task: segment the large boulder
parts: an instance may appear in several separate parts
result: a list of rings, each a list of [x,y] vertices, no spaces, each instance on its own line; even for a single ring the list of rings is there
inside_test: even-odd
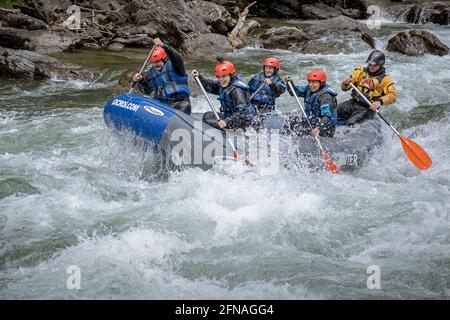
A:
[[[64,51],[71,51],[74,49],[82,46],[80,37],[75,33],[71,31],[63,29],[43,30],[27,30],[11,28],[0,28],[0,46],[13,49],[30,50],[34,50],[43,53],[50,53]]]
[[[194,0],[189,2],[188,1],[188,5],[193,11],[196,14],[210,27],[212,32],[226,35],[233,28],[237,21],[233,19],[228,11],[221,5],[206,1],[198,0]]]
[[[0,47],[5,47],[15,49],[34,50],[37,45],[30,33],[25,30],[12,28],[0,28]]]
[[[275,27],[267,30],[261,37],[262,43],[265,48],[272,49],[282,49],[297,50],[301,49],[310,38],[305,32],[295,27]]]
[[[16,50],[0,47],[0,75],[9,77],[18,78],[44,79],[49,78],[56,78],[68,80],[74,79],[87,81],[91,81],[97,77],[99,73],[87,70],[77,65],[63,63],[54,58],[41,53],[23,50]]]
[[[353,19],[359,19],[365,17],[365,13],[363,13],[358,9],[350,7],[341,7],[337,6],[337,2],[334,7],[323,3],[313,3],[311,4],[305,4],[301,6],[300,13],[300,17],[304,19],[324,20],[334,18],[343,15],[347,16]]]
[[[405,18],[406,22],[419,24],[420,23],[426,23],[431,22],[436,24],[445,25],[449,25],[450,21],[450,3],[448,1],[444,2],[428,3],[417,4],[411,7],[408,11]]]
[[[317,19],[321,20],[333,18],[342,15],[342,10],[332,7],[322,3],[319,3],[315,4],[310,4],[302,5],[301,8],[301,12],[302,18],[307,19]]]
[[[318,22],[305,29],[305,33],[309,36],[313,38],[319,38],[325,36],[347,36],[351,34],[359,34],[362,32],[369,32],[368,28],[366,25],[348,17],[342,15],[337,17],[325,20],[318,21]]]
[[[195,57],[206,55],[217,56],[229,52],[233,51],[233,48],[225,36],[218,34],[207,33],[209,34],[197,34],[191,37],[189,41],[186,42],[183,48],[182,52],[188,55]]]
[[[421,56],[425,54],[431,54],[441,56],[449,54],[449,48],[443,43],[433,34],[427,31],[423,30],[411,30],[407,32],[401,32],[394,36],[393,38],[389,39],[387,49],[389,51],[399,52],[407,55],[416,56]]]
[[[44,22],[36,18],[23,14],[19,12],[14,13],[0,14],[1,25],[4,27],[16,28],[20,29],[33,30],[47,29],[50,27]]]
[[[18,5],[22,12],[33,17],[44,21],[48,24],[52,24],[60,20],[61,13],[65,13],[68,8],[73,5],[72,1],[68,0],[34,0],[32,1],[27,1],[29,4],[29,6],[23,5],[18,0]]]
[[[145,28],[151,32],[151,36],[158,36],[171,45],[176,48],[182,48],[189,37],[189,33],[210,33],[209,27],[202,20],[183,0],[171,0],[173,1],[157,0],[150,1],[142,0],[117,0],[118,3],[125,6],[121,10],[109,13],[106,21],[110,22],[118,29],[126,28],[130,26],[137,28]],[[128,29],[130,32],[134,29]]]

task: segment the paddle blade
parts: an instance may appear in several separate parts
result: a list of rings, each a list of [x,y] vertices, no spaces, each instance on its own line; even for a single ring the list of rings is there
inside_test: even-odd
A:
[[[251,163],[236,150],[233,153],[234,157],[240,161],[242,165],[252,166]]]
[[[406,154],[413,164],[421,170],[425,170],[432,166],[432,160],[422,147],[413,141],[404,137],[404,136],[399,135],[404,150]]]
[[[326,164],[326,169],[331,172],[335,174],[339,174],[340,172],[340,171],[336,165],[331,159],[328,154],[324,151],[322,151],[322,156]]]

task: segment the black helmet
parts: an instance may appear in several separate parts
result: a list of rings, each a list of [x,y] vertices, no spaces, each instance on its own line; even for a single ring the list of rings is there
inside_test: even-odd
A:
[[[375,51],[372,51],[368,58],[366,62],[367,63],[371,65],[384,65],[385,63],[385,54],[382,52],[378,50],[373,50]]]

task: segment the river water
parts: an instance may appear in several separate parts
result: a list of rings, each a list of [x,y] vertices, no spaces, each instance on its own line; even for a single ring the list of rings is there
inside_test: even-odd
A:
[[[232,167],[204,171],[192,169],[167,173],[158,169],[158,157],[131,143],[131,138],[115,135],[103,124],[102,107],[110,97],[119,74],[126,68],[139,67],[146,55],[145,50],[130,50],[120,53],[89,51],[60,55],[63,59],[80,63],[103,72],[103,77],[91,86],[84,82],[51,80],[43,82],[0,80],[0,299],[88,298],[141,299],[376,299],[449,299],[450,235],[450,56],[408,57],[388,52],[386,69],[396,81],[399,93],[398,102],[382,111],[402,133],[424,147],[435,163],[428,171],[420,172],[407,159],[396,136],[384,125],[385,143],[358,173],[351,175],[335,175],[303,169],[282,169],[275,175],[264,175]],[[241,75],[247,78],[258,69],[263,56],[274,54],[281,58],[283,71],[293,74],[296,84],[302,83],[307,70],[318,67],[327,70],[330,84],[337,89],[340,80],[365,61],[370,49],[350,54],[302,54],[281,50],[271,51],[246,47],[226,57],[235,62]],[[187,60],[187,69],[198,68],[202,73],[211,75],[214,61]],[[367,289],[370,265],[379,267],[381,289]],[[384,48],[389,35],[411,26],[400,23],[389,23],[379,41]],[[450,28],[428,25],[420,27],[431,30],[450,47]],[[80,290],[67,289],[71,265],[81,272]],[[285,94],[279,99],[281,111],[295,109],[291,96]],[[194,111],[208,111],[208,106],[203,97],[192,98]],[[340,91],[339,102],[350,96]]]

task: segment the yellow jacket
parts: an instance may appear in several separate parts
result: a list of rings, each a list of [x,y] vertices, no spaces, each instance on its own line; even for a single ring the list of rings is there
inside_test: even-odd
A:
[[[352,74],[352,83],[372,102],[379,100],[382,105],[387,105],[392,104],[396,101],[397,97],[397,91],[393,80],[389,75],[383,74],[376,76],[370,76],[363,66],[359,66],[361,67],[356,68]],[[341,85],[342,90],[347,91],[351,88],[351,85],[345,86],[342,82]]]

